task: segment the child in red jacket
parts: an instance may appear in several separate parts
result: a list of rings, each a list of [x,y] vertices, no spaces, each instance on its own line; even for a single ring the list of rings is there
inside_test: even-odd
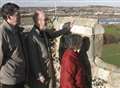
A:
[[[85,70],[83,65],[81,61],[81,58],[79,58],[80,54],[79,51],[80,53],[80,48],[82,44],[82,40],[81,36],[73,34],[69,34],[71,35],[67,35],[65,43],[65,46],[64,47],[66,48],[62,56],[61,61],[61,66],[60,81],[60,88],[85,88]]]

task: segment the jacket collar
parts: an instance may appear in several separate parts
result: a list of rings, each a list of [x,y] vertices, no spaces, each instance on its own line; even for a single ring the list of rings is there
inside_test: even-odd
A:
[[[46,31],[40,31],[38,27],[34,25],[32,29],[34,30],[32,31],[34,31],[39,35],[40,35],[44,32]]]
[[[17,31],[16,29],[11,27],[9,23],[4,20],[2,24],[3,26],[4,27],[10,31],[14,33]]]
[[[66,49],[65,54],[67,54],[68,56],[68,54],[76,56],[80,55],[79,54],[79,52],[77,52],[72,49]]]
[[[34,24],[33,29],[37,34],[40,34],[40,32],[38,28],[37,29],[37,25],[36,27]]]

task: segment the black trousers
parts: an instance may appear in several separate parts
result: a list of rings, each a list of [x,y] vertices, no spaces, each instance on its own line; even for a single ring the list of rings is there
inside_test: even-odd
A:
[[[48,84],[46,85],[47,84],[42,84],[36,80],[33,80],[28,82],[28,86],[31,88],[49,88]]]
[[[0,83],[0,88],[26,88],[24,86],[24,82],[19,83],[14,85],[8,85]]]

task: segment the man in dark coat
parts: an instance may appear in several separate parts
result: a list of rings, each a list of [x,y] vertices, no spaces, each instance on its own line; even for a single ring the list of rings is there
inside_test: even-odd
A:
[[[56,88],[55,85],[55,74],[53,65],[53,61],[51,55],[50,44],[48,43],[50,43],[49,39],[52,39],[61,35],[69,32],[70,30],[70,22],[68,27],[63,27],[65,28],[59,31],[54,32],[50,30],[46,29],[46,24],[45,22],[46,18],[45,13],[41,10],[36,10],[36,11],[33,17],[34,23],[35,23],[30,33],[29,32],[28,41],[28,50],[30,63],[31,71],[33,74],[33,81],[30,82],[32,82],[31,86],[37,88]]]

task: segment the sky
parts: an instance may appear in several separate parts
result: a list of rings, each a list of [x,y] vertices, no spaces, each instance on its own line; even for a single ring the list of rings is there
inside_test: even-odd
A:
[[[81,6],[96,5],[102,5],[107,6],[120,7],[120,0],[0,0],[0,8],[4,3],[9,2],[13,2],[21,6],[22,7],[43,7],[41,6],[46,7],[54,7],[57,6],[55,7],[59,6],[70,7],[74,6],[77,7]]]

